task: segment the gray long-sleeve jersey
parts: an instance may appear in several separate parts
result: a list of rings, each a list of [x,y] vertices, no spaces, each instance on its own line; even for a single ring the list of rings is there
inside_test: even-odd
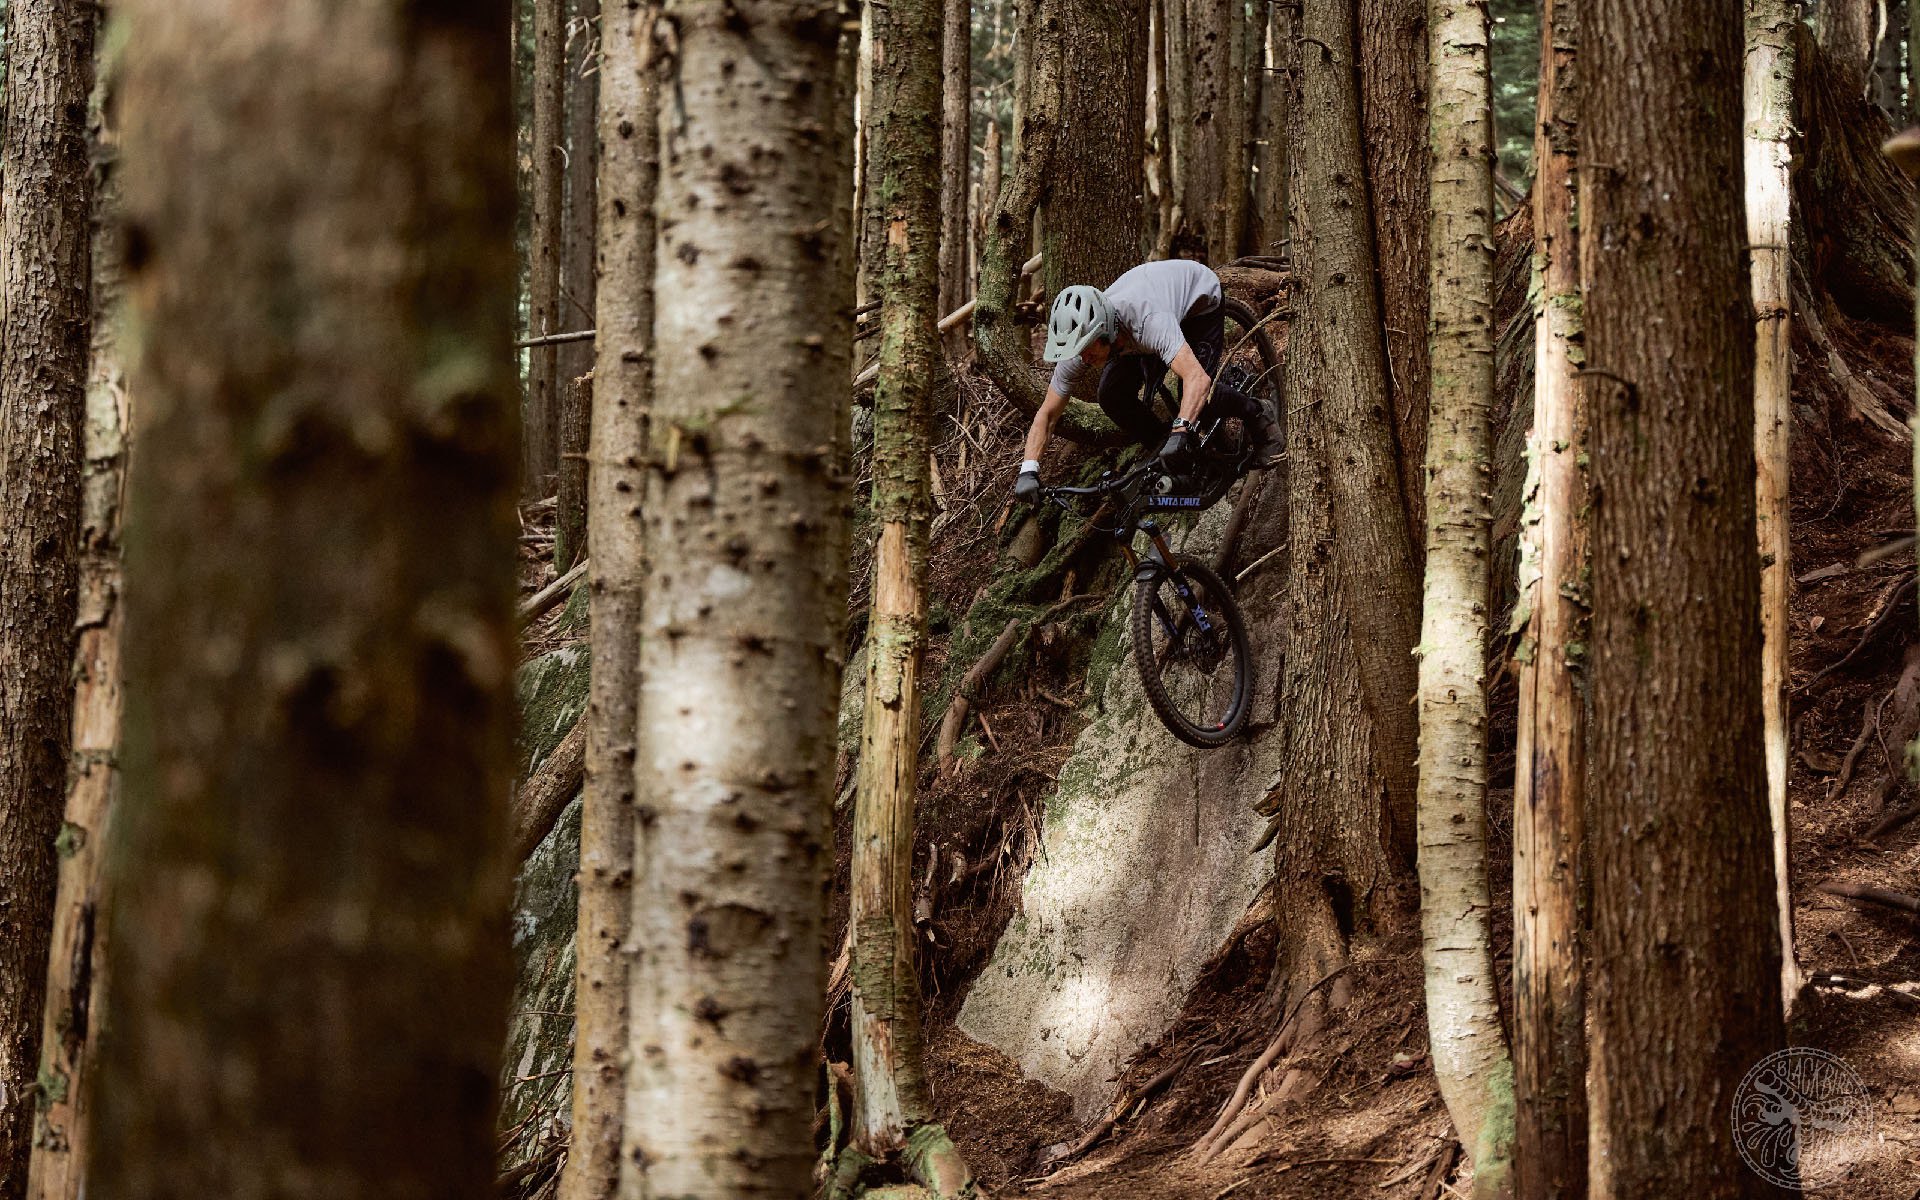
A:
[[[1187,343],[1179,324],[1190,316],[1212,311],[1222,303],[1222,289],[1218,276],[1203,264],[1189,260],[1169,260],[1144,263],[1123,274],[1103,293],[1113,309],[1121,333],[1134,344],[1126,352],[1152,353],[1168,366]],[[1051,381],[1052,389],[1064,397],[1086,368],[1078,354],[1056,364]]]

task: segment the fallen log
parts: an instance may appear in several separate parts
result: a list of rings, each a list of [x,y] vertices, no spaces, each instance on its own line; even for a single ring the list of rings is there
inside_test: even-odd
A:
[[[515,797],[511,814],[514,862],[523,862],[540,845],[584,782],[588,719],[584,711],[570,731],[524,783]]]

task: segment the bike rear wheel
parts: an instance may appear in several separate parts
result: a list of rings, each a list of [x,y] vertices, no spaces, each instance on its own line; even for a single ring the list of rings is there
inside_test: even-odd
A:
[[[1176,737],[1199,748],[1217,748],[1236,738],[1245,726],[1251,703],[1253,663],[1245,621],[1232,594],[1214,571],[1197,560],[1182,557],[1137,584],[1131,626],[1134,655],[1150,705]]]

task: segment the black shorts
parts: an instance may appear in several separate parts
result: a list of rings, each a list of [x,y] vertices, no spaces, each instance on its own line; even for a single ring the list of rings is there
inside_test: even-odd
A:
[[[1152,404],[1169,367],[1153,354],[1131,354],[1112,358],[1102,372],[1098,388],[1098,403],[1109,418],[1134,442],[1157,448],[1167,435],[1173,413],[1161,418]],[[1190,316],[1179,325],[1190,349],[1208,376],[1216,376],[1224,350],[1225,322],[1224,305],[1205,313]],[[1249,406],[1230,397],[1216,394],[1210,401],[1202,417],[1239,417],[1246,420],[1258,415]]]

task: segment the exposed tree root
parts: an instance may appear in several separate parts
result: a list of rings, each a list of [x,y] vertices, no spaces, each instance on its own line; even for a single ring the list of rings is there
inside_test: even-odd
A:
[[[1885,816],[1864,834],[1864,841],[1875,841],[1898,829],[1920,816],[1920,803],[1908,805]]]
[[[541,843],[584,782],[586,745],[588,733],[587,714],[583,712],[570,731],[519,789],[512,807],[513,848],[515,863],[523,862]]]
[[[1121,1120],[1140,1103],[1150,1098],[1169,1084],[1195,1060],[1220,1048],[1215,1042],[1194,1047],[1137,1087],[1124,1089],[1110,1105],[1106,1115],[1069,1147],[1043,1164],[1042,1171],[1051,1173],[1079,1158],[1110,1133]]]
[[[1818,890],[1823,893],[1889,908],[1920,916],[1920,899],[1907,894],[1879,887],[1838,882],[1830,882],[1819,885]]]
[[[1880,603],[1877,612],[1854,647],[1840,659],[1824,668],[1793,690],[1805,694],[1859,656],[1891,622],[1893,616],[1902,600],[1915,589],[1916,576],[1908,574],[1891,587]]]

